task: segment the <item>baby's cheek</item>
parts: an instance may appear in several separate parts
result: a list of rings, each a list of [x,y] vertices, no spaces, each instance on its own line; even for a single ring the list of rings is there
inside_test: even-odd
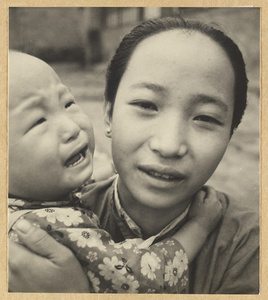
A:
[[[89,134],[93,134],[93,126],[91,121],[85,114],[81,114],[81,116],[77,118],[77,122],[82,130],[83,130],[89,133]]]

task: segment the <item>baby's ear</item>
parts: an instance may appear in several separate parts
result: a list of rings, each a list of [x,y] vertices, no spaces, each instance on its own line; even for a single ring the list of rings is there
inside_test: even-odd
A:
[[[112,111],[113,107],[111,102],[105,101],[104,106],[104,114],[105,132],[106,136],[110,138],[111,137],[112,129]]]

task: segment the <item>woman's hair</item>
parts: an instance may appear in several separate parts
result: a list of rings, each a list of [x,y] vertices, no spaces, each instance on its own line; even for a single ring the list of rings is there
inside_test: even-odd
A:
[[[232,133],[240,123],[246,107],[247,99],[247,85],[248,81],[246,76],[245,63],[241,52],[236,44],[227,36],[223,32],[201,22],[193,20],[185,20],[180,17],[167,17],[146,21],[135,27],[123,38],[116,51],[108,67],[106,75],[106,82],[105,97],[106,101],[111,103],[111,116],[118,87],[121,79],[126,69],[131,56],[137,45],[148,37],[166,31],[177,29],[199,32],[209,37],[223,48],[227,54],[233,67],[235,75],[235,96],[234,111],[232,123]]]

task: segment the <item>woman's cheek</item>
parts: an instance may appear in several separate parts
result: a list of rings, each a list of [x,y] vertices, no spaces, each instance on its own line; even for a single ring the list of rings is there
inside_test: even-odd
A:
[[[211,167],[212,171],[214,171],[222,159],[226,150],[227,146],[228,146],[228,142],[218,141],[218,143],[208,144],[208,149],[209,147],[210,151],[207,151],[206,160]]]

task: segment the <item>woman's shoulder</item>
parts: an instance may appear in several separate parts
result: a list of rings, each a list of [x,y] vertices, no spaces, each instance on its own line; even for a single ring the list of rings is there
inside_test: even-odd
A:
[[[250,206],[244,202],[240,199],[233,197],[221,192],[217,192],[217,195],[222,204],[223,208],[223,218],[221,224],[221,231],[229,232],[228,236],[229,235],[233,234],[242,236],[252,234],[257,237],[259,233],[259,215],[257,209]]]
[[[217,191],[217,196],[222,204],[223,206],[224,214],[231,217],[241,217],[246,215],[247,216],[258,217],[258,213],[257,206],[249,205],[249,201],[243,201],[243,199],[237,198],[233,196],[223,192]],[[258,199],[252,199],[252,201],[258,201]]]
[[[223,217],[219,224],[211,233],[196,259],[195,272],[195,282],[194,293],[244,294],[245,293],[254,294],[259,292],[258,284],[259,280],[258,276],[259,272],[259,219],[257,211],[245,204],[246,202],[240,201],[239,199],[217,191],[218,198],[221,202],[223,207]],[[201,274],[209,274],[204,279]]]

